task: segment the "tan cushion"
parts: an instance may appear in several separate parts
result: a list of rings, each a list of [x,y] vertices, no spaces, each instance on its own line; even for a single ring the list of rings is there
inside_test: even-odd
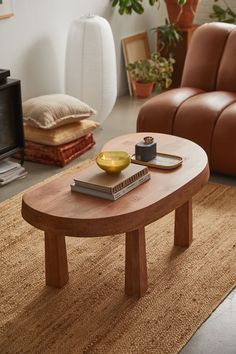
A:
[[[29,99],[23,103],[23,110],[24,122],[32,126],[44,129],[51,129],[60,126],[87,118],[96,113],[97,112],[87,104],[81,101],[74,97],[68,95],[62,94],[53,94],[51,95],[46,95],[33,98]]]
[[[92,120],[84,119],[84,120],[66,125],[47,130],[38,128],[32,127],[24,123],[24,134],[26,140],[42,144],[54,146],[60,145],[77,139],[83,136],[92,131],[100,125]]]

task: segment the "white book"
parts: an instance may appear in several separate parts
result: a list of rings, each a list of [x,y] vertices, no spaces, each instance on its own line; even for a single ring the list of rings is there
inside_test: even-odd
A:
[[[0,174],[1,174],[14,169],[18,167],[18,166],[22,166],[19,163],[13,162],[9,160],[2,160],[4,161],[0,161]]]
[[[15,175],[20,175],[18,174],[24,171],[25,171],[24,167],[23,167],[19,164],[18,166],[10,170],[3,173],[0,173],[0,181],[3,181]]]
[[[105,199],[111,200],[113,201],[118,199],[124,195],[140,185],[141,184],[149,180],[151,176],[149,172],[136,180],[122,189],[115,193],[104,192],[104,191],[92,189],[93,188],[88,188],[74,184],[71,185],[71,191],[78,192],[89,195],[94,196]]]
[[[25,177],[27,175],[27,171],[22,167],[22,170],[17,173],[18,174],[13,174],[13,175],[3,180],[0,179],[0,187],[5,185],[15,180],[16,179]]]

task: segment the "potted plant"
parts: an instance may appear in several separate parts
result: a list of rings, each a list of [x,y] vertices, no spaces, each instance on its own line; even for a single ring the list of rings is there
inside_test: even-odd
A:
[[[157,90],[161,90],[169,88],[172,82],[171,78],[173,71],[173,65],[175,61],[172,57],[166,58],[162,57],[159,52],[155,52],[151,54],[151,59],[141,59],[127,65],[126,69],[129,71],[131,79],[135,82],[135,92],[136,96],[141,97],[147,97],[151,94],[154,85]]]
[[[172,56],[173,58],[173,50],[176,46],[183,38],[176,24],[174,23],[169,22],[168,19],[165,19],[165,24],[152,29],[153,31],[157,33],[157,46],[158,50],[163,56],[167,57]]]
[[[175,23],[182,28],[191,27],[192,25],[195,13],[199,0],[164,0],[166,4],[169,18],[169,22]],[[110,0],[112,4],[112,8],[113,7],[119,6],[119,12],[121,15],[126,14],[132,14],[132,12],[137,12],[135,13],[141,14],[144,12],[144,8],[142,4],[143,0]],[[148,0],[149,5],[153,6],[155,3],[159,5],[161,0]]]

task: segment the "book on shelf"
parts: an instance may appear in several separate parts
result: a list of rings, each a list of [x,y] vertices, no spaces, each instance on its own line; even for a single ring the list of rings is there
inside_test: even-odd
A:
[[[99,189],[91,188],[82,186],[75,183],[71,185],[71,190],[75,192],[80,192],[80,193],[98,197],[101,198],[111,200],[116,200],[140,185],[150,179],[150,173],[146,173],[125,186],[114,193],[110,191],[106,191]]]
[[[95,163],[87,168],[79,172],[74,179],[74,186],[92,189],[112,194],[116,193],[135,182],[137,180],[149,173],[148,167],[146,166],[131,164],[119,174],[108,174],[101,170]]]
[[[0,162],[0,176],[3,173],[19,168],[19,166],[22,166],[19,163],[8,160],[3,160],[1,161]]]
[[[4,162],[0,163],[0,187],[5,185],[14,180],[20,178],[25,177],[27,173],[25,170],[26,169],[19,164],[20,163],[16,163],[9,161],[2,161]]]

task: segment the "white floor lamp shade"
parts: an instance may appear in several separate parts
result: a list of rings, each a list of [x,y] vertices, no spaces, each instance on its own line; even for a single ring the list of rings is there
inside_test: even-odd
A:
[[[98,113],[95,118],[97,121],[101,122],[105,120],[113,108],[117,95],[117,86],[116,59],[114,42],[111,28],[107,20],[101,17],[89,15],[73,22],[69,31],[67,43],[65,79],[65,89],[67,94],[74,96],[92,106]]]

